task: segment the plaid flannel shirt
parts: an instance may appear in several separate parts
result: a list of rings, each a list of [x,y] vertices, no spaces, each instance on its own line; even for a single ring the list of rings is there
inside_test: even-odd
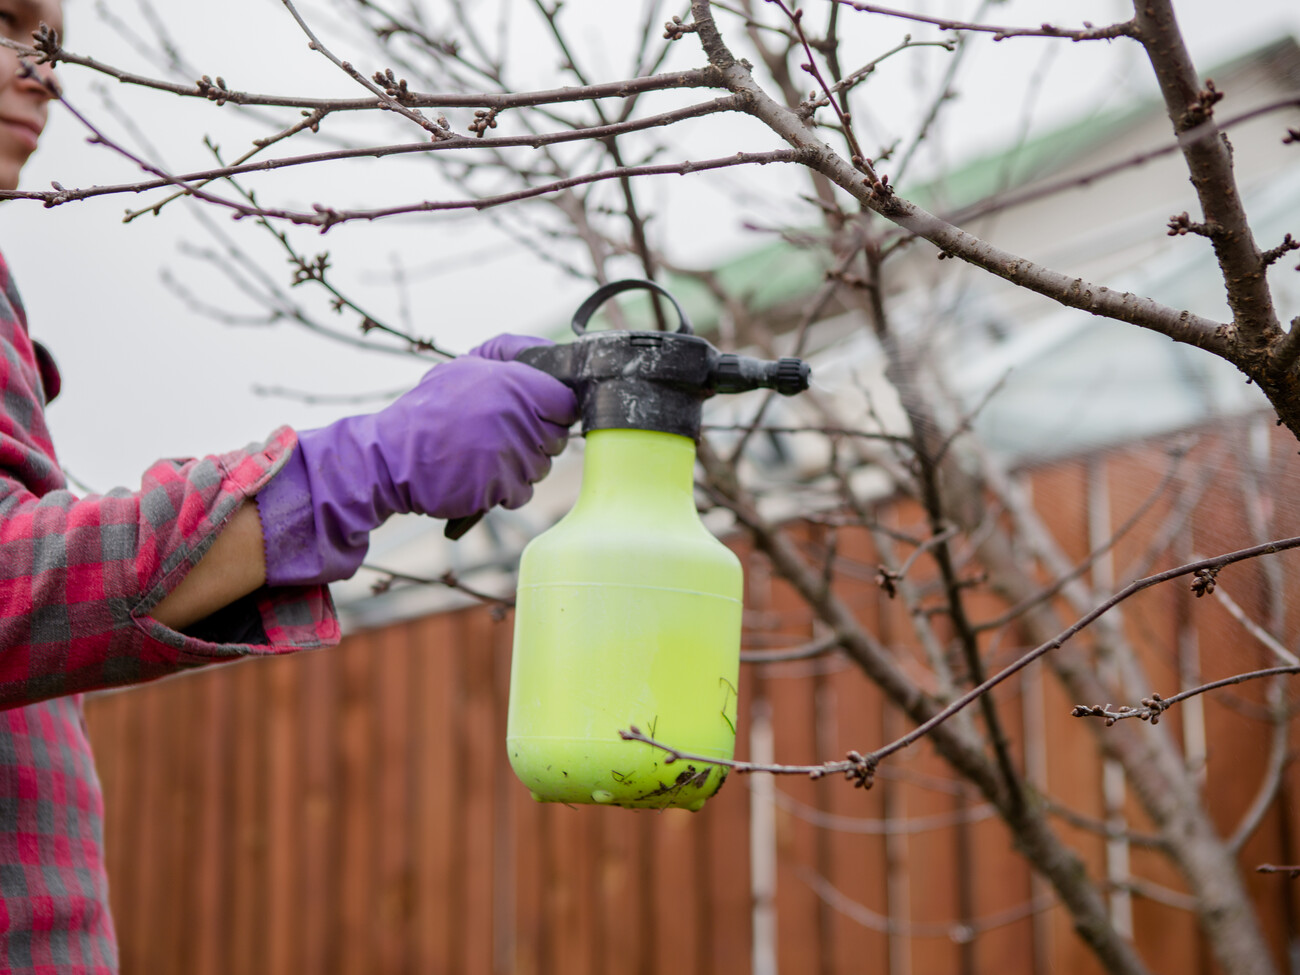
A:
[[[103,802],[82,715],[82,692],[151,680],[189,668],[256,655],[320,647],[337,642],[340,630],[324,587],[265,589],[184,634],[169,629],[148,614],[202,556],[228,518],[275,474],[297,441],[292,430],[281,428],[266,443],[217,457],[159,462],[145,474],[140,491],[77,498],[68,492],[45,425],[44,406],[59,384],[52,360],[28,337],[25,313],[4,260],[0,261],[0,709],[0,972],[116,973],[117,953],[109,911],[102,847]]]

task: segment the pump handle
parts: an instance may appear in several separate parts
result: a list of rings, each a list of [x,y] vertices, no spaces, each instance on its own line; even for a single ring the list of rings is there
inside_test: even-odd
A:
[[[580,337],[586,334],[586,324],[597,309],[613,296],[624,291],[640,289],[653,291],[667,298],[677,312],[679,320],[678,334],[693,335],[694,331],[688,317],[674,296],[666,289],[655,282],[644,279],[624,279],[603,285],[590,295],[575,312],[571,323],[573,331]]]
[[[479,522],[485,515],[487,511],[480,511],[470,515],[449,519],[445,525],[444,536],[448,539],[454,541],[458,540]]]

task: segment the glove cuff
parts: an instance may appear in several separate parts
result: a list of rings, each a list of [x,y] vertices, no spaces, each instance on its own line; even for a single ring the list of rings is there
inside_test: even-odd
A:
[[[337,465],[330,445],[332,428],[300,432],[298,445],[282,468],[256,497],[263,530],[267,584],[273,586],[320,584],[351,578],[364,559],[368,549],[368,534],[375,524],[355,524],[355,513],[340,510],[330,493],[330,469]]]

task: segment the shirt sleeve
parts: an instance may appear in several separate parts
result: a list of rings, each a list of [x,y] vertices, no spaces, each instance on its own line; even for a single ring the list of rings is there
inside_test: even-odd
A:
[[[120,490],[81,499],[63,488],[35,495],[4,461],[4,437],[0,436],[0,563],[0,707],[10,707],[62,695],[153,680],[181,670],[244,657],[323,647],[339,641],[339,626],[327,589],[319,587],[262,588],[248,602],[260,623],[256,642],[224,643],[167,628],[149,614],[203,556],[228,520],[274,476],[297,443],[294,431],[282,427],[266,441],[232,453],[195,459],[161,461],[146,471],[139,491]]]

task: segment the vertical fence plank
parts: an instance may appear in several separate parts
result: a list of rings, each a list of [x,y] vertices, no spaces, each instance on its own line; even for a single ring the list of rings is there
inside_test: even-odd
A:
[[[377,635],[372,633],[352,640],[335,652],[340,662],[338,729],[336,757],[339,788],[340,830],[337,850],[340,866],[337,895],[338,909],[340,972],[344,975],[368,975],[372,968],[374,948],[372,910],[375,894],[375,856],[374,813],[376,716],[373,695]]]
[[[374,677],[374,704],[376,719],[375,751],[372,757],[375,777],[375,811],[374,822],[376,883],[371,911],[374,951],[369,971],[375,975],[398,975],[408,970],[408,951],[413,881],[410,858],[412,833],[409,793],[411,786],[408,751],[412,746],[408,688],[410,682],[411,626],[399,623],[376,633],[370,664]]]
[[[131,916],[132,952],[142,962],[145,944],[151,952],[158,947],[155,937],[155,919],[161,896],[167,896],[163,874],[167,869],[163,854],[165,843],[162,833],[166,826],[163,813],[166,779],[161,765],[160,744],[166,734],[158,685],[150,685],[137,701],[139,719],[134,757],[140,794],[148,798],[134,814],[137,819],[134,841],[139,852],[128,868],[134,874],[134,894],[137,911]]]
[[[677,808],[658,812],[641,811],[635,814],[649,819],[654,838],[655,884],[651,909],[657,920],[655,954],[661,972],[667,968],[682,975],[694,975],[700,971],[696,947],[700,941],[701,909],[699,902],[701,892],[696,882],[695,857],[699,854],[694,834],[698,827],[698,814]]]
[[[725,975],[748,975],[752,970],[752,914],[749,851],[750,781],[747,775],[731,774],[718,794],[711,798],[699,815],[701,836],[710,865],[710,884],[707,895],[710,905],[711,926],[707,933],[710,950],[705,956],[707,971]],[[743,737],[746,733],[753,683],[752,668],[743,665],[740,676],[737,750],[738,758],[746,750]]]
[[[337,908],[340,886],[340,796],[336,763],[338,702],[341,658],[352,638],[336,651],[313,653],[292,661],[301,686],[301,749],[303,799],[301,823],[302,858],[295,895],[302,903],[300,923],[286,930],[283,936],[300,941],[301,971],[333,975],[338,971],[340,952]]]
[[[515,855],[513,875],[516,920],[514,953],[511,970],[521,975],[540,975],[547,970],[546,957],[549,922],[543,865],[543,838],[547,835],[546,818],[549,814],[545,805],[534,801],[525,786],[516,780],[512,773],[508,788],[512,801],[512,825]]]
[[[163,899],[159,906],[157,937],[160,941],[159,950],[171,971],[193,971],[194,967],[190,958],[188,928],[197,908],[197,888],[190,880],[197,874],[202,855],[200,835],[198,831],[198,804],[203,772],[195,754],[202,748],[202,741],[175,734],[174,730],[192,720],[202,707],[201,689],[196,674],[186,674],[173,679],[161,688],[163,731],[161,746],[166,795],[162,841],[165,861]]]
[[[594,897],[591,864],[597,849],[598,834],[595,819],[599,813],[624,811],[558,806],[552,819],[550,870],[550,878],[545,895],[551,904],[553,939],[557,971],[573,975],[593,975],[591,946],[595,934],[597,907]]]
[[[459,682],[458,652],[451,642],[452,620],[447,616],[423,619],[413,625],[414,652],[412,677],[413,753],[412,820],[417,830],[411,845],[415,866],[413,921],[416,929],[412,968],[421,973],[456,973],[463,933],[463,894],[453,873],[453,857],[460,841],[453,813],[459,808],[457,801],[461,689]]]
[[[520,842],[514,827],[514,809],[521,796],[505,752],[513,626],[495,617],[492,632],[493,676],[493,718],[492,753],[490,763],[494,781],[494,795],[492,824],[494,857],[492,882],[493,900],[493,975],[515,975],[518,920],[515,878]]]
[[[636,936],[629,919],[635,915],[640,877],[636,874],[635,843],[632,827],[637,814],[624,810],[611,809],[592,820],[588,841],[591,846],[592,887],[596,898],[592,958],[587,964],[594,966],[597,955],[605,960],[605,966],[633,964],[625,958],[625,953],[638,951]]]
[[[465,676],[462,723],[451,731],[463,743],[461,774],[456,783],[457,800],[463,812],[463,854],[459,882],[466,906],[464,971],[470,975],[490,975],[492,970],[493,918],[492,878],[495,853],[493,846],[493,823],[495,780],[494,766],[501,758],[495,735],[493,629],[495,625],[486,612],[457,612],[455,649]]]
[[[300,943],[285,933],[292,931],[302,908],[299,880],[303,863],[304,791],[305,780],[302,743],[300,738],[301,720],[302,669],[293,660],[279,659],[260,663],[264,676],[267,739],[265,743],[267,776],[266,834],[267,841],[266,910],[264,917],[269,936],[264,966],[270,973],[301,970]]]
[[[191,758],[197,768],[197,821],[194,835],[195,871],[189,882],[194,888],[195,915],[187,920],[186,926],[192,947],[193,965],[189,970],[198,975],[216,975],[229,969],[224,963],[225,946],[229,938],[227,907],[231,899],[230,888],[231,828],[223,798],[230,793],[230,750],[234,740],[232,710],[231,673],[210,671],[183,678],[194,683],[200,702],[188,718],[188,722],[201,721],[194,735],[178,732],[176,737],[194,749]]]

